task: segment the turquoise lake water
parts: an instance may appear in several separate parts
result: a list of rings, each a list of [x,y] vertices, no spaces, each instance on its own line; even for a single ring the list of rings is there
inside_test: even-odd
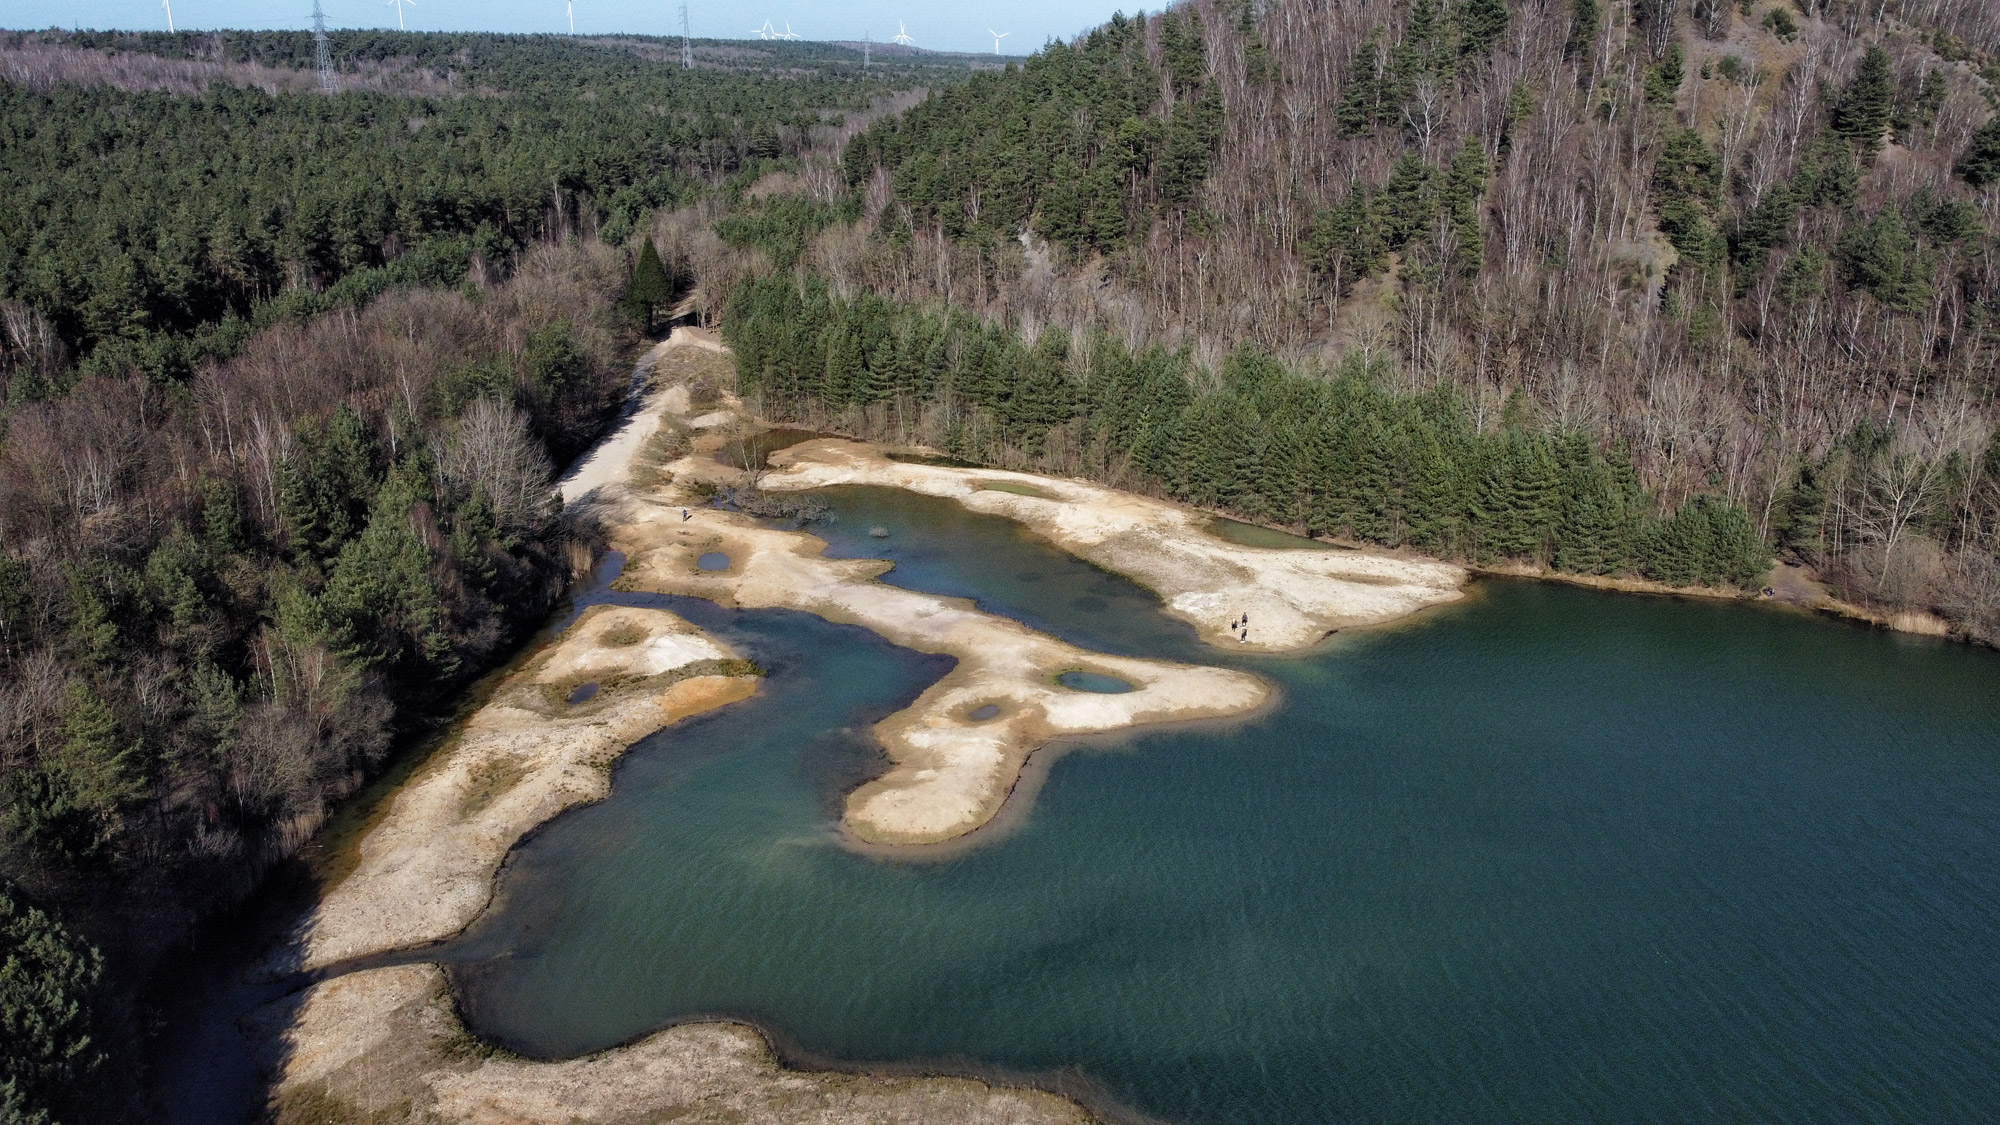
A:
[[[731,641],[771,672],[759,696],[646,739],[618,767],[612,798],[558,818],[514,853],[494,909],[449,951],[471,1026],[504,1045],[542,1058],[587,1053],[696,1014],[747,1017],[810,1058],[1055,1077],[1142,1114],[1183,1122],[1980,1121],[2000,1105],[2000,661],[1993,654],[1850,628],[1770,609],[1606,594],[1529,582],[1481,582],[1468,602],[1291,658],[1247,658],[1198,644],[1142,590],[946,501],[852,488],[831,491],[833,553],[893,558],[890,582],[967,596],[1088,647],[1242,666],[1281,685],[1284,705],[1245,726],[1157,732],[1059,758],[1023,822],[990,845],[937,861],[886,861],[844,851],[833,836],[842,793],[882,768],[866,732],[950,667],[850,628],[789,612],[730,612],[701,601],[599,593],[604,600],[666,605]]]

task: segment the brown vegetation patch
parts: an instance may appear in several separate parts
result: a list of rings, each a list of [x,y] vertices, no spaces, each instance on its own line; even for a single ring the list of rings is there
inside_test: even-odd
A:
[[[974,486],[977,490],[1004,492],[1033,498],[1060,502],[1060,498],[1044,490],[1022,482],[999,480],[982,480]]]

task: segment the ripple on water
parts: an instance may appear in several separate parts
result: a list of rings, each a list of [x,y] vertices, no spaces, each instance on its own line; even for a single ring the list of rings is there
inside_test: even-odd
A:
[[[768,1022],[805,1053],[1041,1072],[1073,1067],[1143,1113],[1182,1123],[1400,1122],[1989,1120],[2000,1090],[2000,740],[2000,662],[1987,653],[1843,628],[1775,612],[1494,580],[1479,599],[1287,661],[1255,661],[1284,704],[1240,725],[1167,729],[1134,739],[1135,753],[1071,754],[1055,761],[1022,830],[940,863],[890,863],[843,850],[830,832],[845,793],[882,767],[867,730],[932,684],[948,665],[806,616],[663,602],[773,670],[756,697],[650,739],[622,761],[611,798],[564,815],[515,851],[491,912],[458,950],[466,1016],[477,1030],[533,1055],[580,1055],[688,1015],[736,1013]],[[902,517],[880,506],[842,532],[861,551],[869,524],[888,525],[912,561],[890,579],[989,598],[1071,633],[1157,656],[1174,636],[1142,620],[1144,592],[1074,569],[1033,538],[941,512],[934,526]],[[1241,666],[1234,651],[1188,646],[1181,659]],[[1100,613],[1073,604],[1082,583],[1107,602]]]

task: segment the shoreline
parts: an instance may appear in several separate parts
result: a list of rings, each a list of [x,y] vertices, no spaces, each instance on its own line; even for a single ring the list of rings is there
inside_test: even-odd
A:
[[[1087,482],[1005,470],[968,468],[894,460],[870,443],[823,437],[777,450],[757,485],[766,491],[806,491],[845,484],[890,487],[955,501],[970,511],[1009,519],[1062,551],[1147,588],[1159,598],[1162,612],[1192,625],[1203,642],[1228,650],[1275,654],[1309,649],[1339,630],[1383,623],[1459,598],[1468,573],[1457,565],[1375,549],[1307,550],[1246,546],[1210,532],[1208,513]],[[1239,613],[1249,621],[1240,636],[1234,627]]]
[[[457,723],[352,824],[350,871],[332,856],[328,887],[300,933],[294,966],[324,978],[259,1013],[280,1122],[395,1112],[441,1121],[698,1120],[788,1120],[804,1109],[827,1121],[1145,1121],[1086,1080],[935,1060],[853,1061],[812,1054],[774,1027],[728,1013],[682,1015],[624,1043],[572,1059],[530,1060],[478,1039],[459,1016],[453,968],[420,957],[489,910],[513,853],[568,807],[606,795],[614,762],[649,733],[754,692],[732,653],[670,611],[598,604],[573,612],[481,687]],[[958,599],[923,594],[878,582],[886,561],[826,559],[824,540],[696,504],[705,491],[740,479],[715,457],[729,438],[763,426],[729,396],[697,410],[686,378],[660,385],[657,368],[690,355],[727,356],[715,340],[681,328],[642,359],[633,402],[613,432],[558,482],[566,503],[598,517],[627,568],[606,586],[704,598],[732,608],[790,608],[869,629],[894,644],[958,660],[906,707],[875,724],[889,768],[849,792],[832,843],[874,859],[913,864],[945,860],[1005,839],[1025,821],[1054,768],[1069,752],[1120,752],[1135,734],[1166,725],[1248,723],[1281,704],[1273,684],[1249,673],[1089,652]],[[1258,597],[1257,624],[1280,624],[1253,644],[1231,631],[1227,648],[1273,655],[1316,653],[1339,631],[1422,618],[1424,610],[1477,598],[1476,576],[1534,578],[1615,591],[1745,600],[1737,593],[1515,568],[1465,568],[1371,550],[1288,551],[1227,543],[1203,530],[1207,513],[1056,477],[892,462],[870,445],[821,438],[781,451],[764,482],[779,490],[876,483],[952,498],[973,511],[1005,516],[1075,557],[1143,584],[1211,644],[1223,644],[1214,606]],[[439,864],[438,853],[460,850],[431,830],[384,874],[381,841],[427,787],[476,792],[472,814],[515,791],[521,777],[472,775],[481,718],[497,708],[538,713],[544,738],[595,728],[563,762],[552,808],[547,796],[469,864]],[[1127,680],[1132,692],[1098,696],[1055,686],[1056,672],[1081,668]],[[603,686],[583,707],[604,721],[566,726],[558,696],[586,680]],[[1002,732],[980,732],[968,715],[999,703]],[[654,437],[667,429],[686,438],[668,462]],[[1300,597],[1290,580],[1349,597]],[[430,909],[395,910],[408,905],[412,886]],[[1116,519],[1077,519],[1110,507]],[[578,1098],[602,1110],[579,1116]],[[607,637],[629,625],[644,635]]]
[[[681,1019],[625,1045],[560,1063],[521,1060],[480,1041],[460,1020],[446,967],[416,958],[471,925],[493,902],[500,873],[516,849],[562,811],[607,795],[613,765],[633,743],[661,728],[750,695],[756,682],[733,652],[668,610],[598,604],[570,614],[556,632],[495,676],[464,718],[354,821],[350,846],[337,841],[328,883],[290,941],[264,962],[278,979],[322,977],[245,1018],[260,1039],[260,1063],[272,1080],[270,1107],[281,1124],[392,1117],[448,1121],[695,1120],[791,1120],[803,1111],[827,1121],[1081,1122],[1093,1117],[1079,1102],[1044,1090],[959,1077],[889,1076],[890,1065],[862,1073],[797,1070],[780,1060],[779,1036],[742,1023]],[[562,486],[569,501],[613,487],[636,468],[668,405],[687,406],[685,385],[657,389],[626,415],[613,439],[565,476]],[[1184,668],[1061,648],[1062,664],[1091,664],[1156,682]],[[1261,679],[1224,672],[1237,696],[1266,697]],[[647,354],[642,371],[689,342],[672,338]],[[1244,698],[1226,698],[1218,713],[1243,710]],[[930,697],[966,667],[961,665],[924,693]],[[578,699],[573,688],[596,683],[596,695]],[[1009,621],[995,629],[1040,638]],[[402,954],[412,961],[368,964]]]

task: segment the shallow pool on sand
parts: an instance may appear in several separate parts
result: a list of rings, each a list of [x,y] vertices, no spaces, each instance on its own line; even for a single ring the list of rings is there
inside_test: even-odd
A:
[[[1058,760],[1025,821],[990,845],[937,861],[886,861],[843,850],[832,831],[842,791],[877,769],[866,726],[920,692],[947,665],[798,613],[735,613],[681,598],[669,603],[770,669],[760,696],[645,741],[620,766],[612,799],[565,815],[517,851],[495,909],[451,950],[472,1026],[507,1046],[543,1057],[588,1052],[691,1014],[744,1015],[804,1054],[1086,1077],[1117,1102],[1172,1121],[1977,1121],[2000,1095],[2000,658],[1763,609],[1614,595],[1519,582],[1482,583],[1471,601],[1295,659],[1249,659],[1194,644],[1184,628],[1144,611],[1144,593],[947,502],[834,495],[845,537],[901,560],[889,580],[968,593],[1081,642],[1251,668],[1283,685],[1284,704],[1244,727],[1163,732]]]

